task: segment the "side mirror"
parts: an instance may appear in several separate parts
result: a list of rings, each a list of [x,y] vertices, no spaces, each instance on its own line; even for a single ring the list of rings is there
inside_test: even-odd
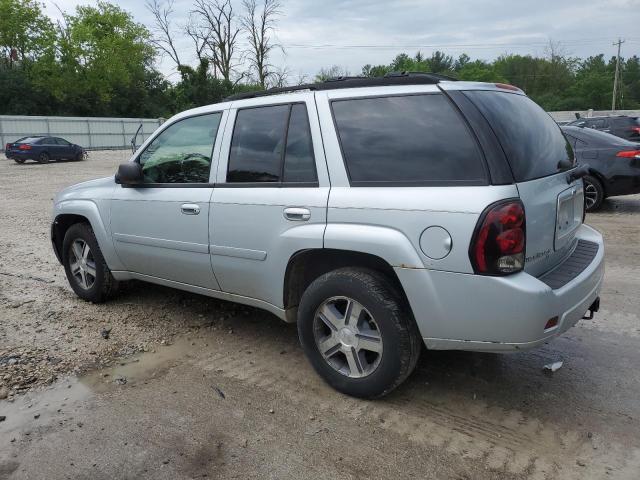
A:
[[[132,185],[139,184],[143,182],[143,175],[142,168],[139,163],[135,162],[128,162],[119,165],[115,178],[116,183],[126,185]]]

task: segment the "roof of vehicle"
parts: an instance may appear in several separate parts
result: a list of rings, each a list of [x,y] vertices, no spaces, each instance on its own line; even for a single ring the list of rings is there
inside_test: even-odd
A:
[[[630,118],[634,119],[639,117],[627,115],[601,115],[599,116],[585,117],[581,117],[574,120],[570,123],[573,123],[581,121],[592,120],[602,119],[615,118]]]
[[[595,129],[578,127],[576,126],[567,125],[565,126],[561,126],[561,130],[566,133],[574,136],[592,145],[613,147],[618,146],[636,146],[639,144],[620,137],[604,132]]]
[[[298,91],[308,90],[317,91],[350,88],[385,86],[437,84],[442,81],[457,81],[456,79],[448,76],[439,74],[422,72],[391,72],[382,77],[353,77],[343,76],[329,79],[323,82],[293,86],[273,88],[261,91],[246,92],[232,95],[222,101],[232,101],[274,95]]]

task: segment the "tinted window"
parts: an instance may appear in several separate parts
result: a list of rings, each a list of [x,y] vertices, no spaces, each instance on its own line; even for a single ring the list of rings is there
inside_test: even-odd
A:
[[[302,104],[296,104],[292,106],[287,137],[283,181],[288,182],[317,182],[317,177],[310,129],[306,106]]]
[[[56,141],[58,145],[67,146],[71,145],[69,144],[71,143],[61,138],[55,138],[54,140]]]
[[[333,101],[332,107],[349,176],[352,184],[384,183],[389,182],[408,184],[447,184],[459,182],[485,184],[486,176],[481,155],[475,142],[463,121],[446,98],[440,94],[419,95],[356,99]]]
[[[274,106],[246,109],[237,112],[228,164],[227,182],[280,182],[282,159],[284,149],[286,124],[289,116],[289,105]]]
[[[212,151],[221,117],[221,113],[214,113],[180,120],[167,128],[154,139],[140,156],[139,161],[142,166],[145,182],[150,183],[208,183]]]
[[[470,91],[465,93],[477,106],[491,125],[503,148],[510,164],[516,181],[521,182],[558,173],[558,163],[563,160],[574,161],[574,155],[570,144],[562,133],[559,127],[547,113],[534,102],[524,95],[490,91]]]
[[[45,140],[41,137],[24,137],[21,139],[16,141],[15,143],[39,143],[43,140]]]

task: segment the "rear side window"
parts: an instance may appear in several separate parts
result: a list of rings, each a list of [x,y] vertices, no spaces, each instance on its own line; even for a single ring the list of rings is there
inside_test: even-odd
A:
[[[317,177],[307,110],[305,104],[289,104],[243,109],[237,112],[232,139],[227,176],[228,183],[299,183],[317,182]]]
[[[508,159],[516,181],[521,182],[552,175],[559,172],[558,163],[563,160],[567,160],[573,164],[574,156],[572,148],[556,123],[545,111],[529,98],[523,95],[504,92],[486,91],[469,91],[464,94],[472,100],[491,125],[503,148]]]
[[[393,184],[416,185],[487,184],[487,177],[482,156],[475,141],[463,120],[443,94],[414,95],[338,100],[332,102],[332,108],[344,158],[351,184],[357,186]]]

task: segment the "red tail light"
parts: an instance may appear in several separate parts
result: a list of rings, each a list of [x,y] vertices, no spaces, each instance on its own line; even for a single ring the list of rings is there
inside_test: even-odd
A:
[[[31,145],[27,144],[20,144],[18,148],[20,149],[18,150],[30,150],[32,148]]]
[[[630,151],[621,151],[616,154],[617,157],[630,158],[640,158],[640,150],[632,150]]]
[[[486,208],[479,220],[471,242],[469,253],[472,264],[476,273],[488,275],[504,275],[521,271],[524,266],[526,239],[526,227],[524,207],[520,200],[513,199],[495,203]]]
[[[631,130],[639,134],[640,134],[640,127],[631,127]]]
[[[5,146],[5,151],[10,149],[10,143],[7,143]]]

